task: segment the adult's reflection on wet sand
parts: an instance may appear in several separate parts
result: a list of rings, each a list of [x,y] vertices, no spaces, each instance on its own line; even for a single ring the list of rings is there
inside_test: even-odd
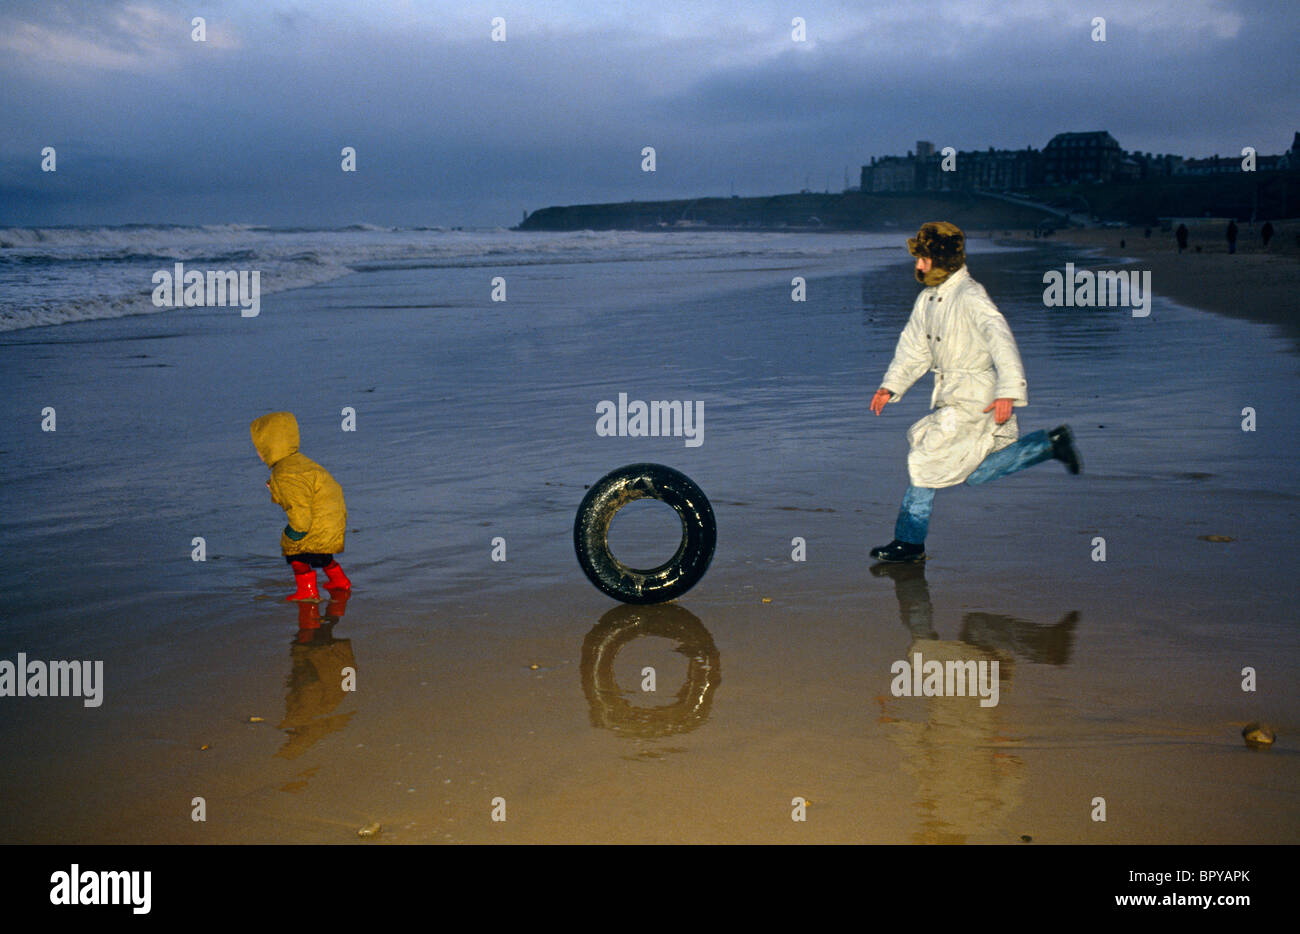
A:
[[[291,647],[292,668],[286,683],[288,690],[285,703],[285,715],[278,728],[289,734],[284,744],[274,755],[291,760],[299,757],[325,736],[343,729],[354,713],[331,715],[350,692],[344,689],[345,668],[357,670],[350,639],[335,639],[332,634],[333,628],[344,615],[350,593],[339,592],[332,595],[322,615],[316,602],[298,603],[299,629]]]
[[[975,696],[937,696],[914,699],[881,696],[881,721],[904,755],[904,768],[916,778],[918,825],[912,840],[922,843],[964,843],[971,837],[1017,839],[1019,832],[1005,824],[1019,801],[1025,766],[1015,752],[1015,741],[1002,726],[1007,721],[1000,706],[984,707]],[[940,640],[936,629],[924,564],[880,564],[871,568],[872,575],[893,580],[902,625],[911,638],[905,657],[918,653],[927,661],[998,662],[1002,696],[1013,678],[1015,661],[1063,666],[1068,664],[1079,613],[1070,612],[1054,625],[1042,625],[1001,614],[965,613],[957,640]],[[924,717],[910,720],[903,712],[923,703]]]
[[[675,603],[643,606],[621,605],[605,613],[584,639],[581,656],[580,672],[583,690],[589,705],[592,725],[625,737],[654,738],[689,732],[707,720],[715,690],[720,682],[720,656],[709,632],[695,615]],[[677,644],[674,651],[685,656],[688,662],[686,678],[671,704],[650,707],[633,705],[627,698],[631,693],[620,689],[614,674],[614,659],[631,643],[647,635],[674,640]]]

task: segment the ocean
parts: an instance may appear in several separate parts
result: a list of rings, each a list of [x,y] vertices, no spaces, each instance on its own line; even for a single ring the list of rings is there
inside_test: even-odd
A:
[[[745,233],[627,232],[524,233],[502,229],[386,228],[361,224],[338,229],[277,228],[233,224],[205,226],[146,225],[33,228],[0,228],[0,331],[168,311],[152,302],[153,274],[181,263],[193,269],[243,269],[260,271],[263,295],[334,280],[352,273],[383,270],[535,266],[640,261],[701,260],[767,256],[824,261],[867,250],[898,250],[899,237],[867,234],[840,236]]]

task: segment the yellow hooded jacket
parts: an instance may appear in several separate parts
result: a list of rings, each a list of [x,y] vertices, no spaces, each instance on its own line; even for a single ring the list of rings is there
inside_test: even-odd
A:
[[[346,525],[346,507],[341,487],[325,469],[299,452],[299,431],[295,416],[289,412],[275,412],[257,418],[250,425],[252,440],[261,458],[271,469],[270,488],[272,499],[286,511],[289,528],[303,536],[295,540],[286,531],[281,534],[281,550],[285,556],[307,553],[335,554],[343,551]]]

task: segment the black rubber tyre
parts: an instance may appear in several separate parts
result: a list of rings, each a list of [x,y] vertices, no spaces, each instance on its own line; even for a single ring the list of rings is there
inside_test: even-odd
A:
[[[698,486],[679,471],[659,464],[641,463],[626,466],[608,474],[590,488],[578,509],[574,527],[574,544],[579,563],[589,580],[604,593],[625,603],[650,604],[666,602],[686,593],[702,578],[710,563],[716,543],[716,524],[710,504]],[[608,531],[613,517],[626,503],[643,498],[654,498],[665,502],[677,512],[682,522],[682,539],[675,553],[665,564],[649,569],[632,568],[618,561],[609,550]]]

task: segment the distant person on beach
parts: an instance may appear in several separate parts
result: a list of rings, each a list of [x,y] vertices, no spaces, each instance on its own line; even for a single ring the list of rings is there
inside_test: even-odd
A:
[[[982,286],[971,277],[965,264],[964,233],[949,222],[928,222],[908,242],[909,252],[916,257],[915,276],[926,287],[918,296],[891,363],[869,406],[878,417],[887,403],[896,402],[927,370],[936,373],[930,412],[908,430],[910,480],[895,525],[893,541],[870,551],[871,556],[887,563],[925,560],[924,545],[936,490],[965,482],[975,486],[1052,458],[1062,461],[1071,473],[1078,473],[1082,464],[1069,426],[1036,431],[1018,440],[1019,429],[1012,407],[1027,405],[1026,379],[1017,346],[1007,323]]]
[[[1178,250],[1180,254],[1186,249],[1188,241],[1188,230],[1185,224],[1181,223],[1175,231],[1176,240],[1178,245]]]
[[[1262,243],[1264,248],[1267,249],[1270,241],[1274,233],[1274,228],[1270,221],[1266,221],[1261,228],[1260,234]]]
[[[299,427],[291,412],[275,412],[257,418],[250,425],[252,440],[259,455],[272,471],[267,485],[273,501],[285,510],[288,520],[280,538],[281,549],[295,576],[296,590],[286,601],[319,601],[316,568],[323,568],[327,577],[326,590],[350,591],[350,582],[333,555],[343,551],[346,525],[346,508],[342,488],[323,467],[299,452]]]
[[[1229,248],[1229,254],[1235,253],[1236,244],[1238,232],[1238,228],[1234,219],[1230,219],[1226,232],[1226,236]]]

